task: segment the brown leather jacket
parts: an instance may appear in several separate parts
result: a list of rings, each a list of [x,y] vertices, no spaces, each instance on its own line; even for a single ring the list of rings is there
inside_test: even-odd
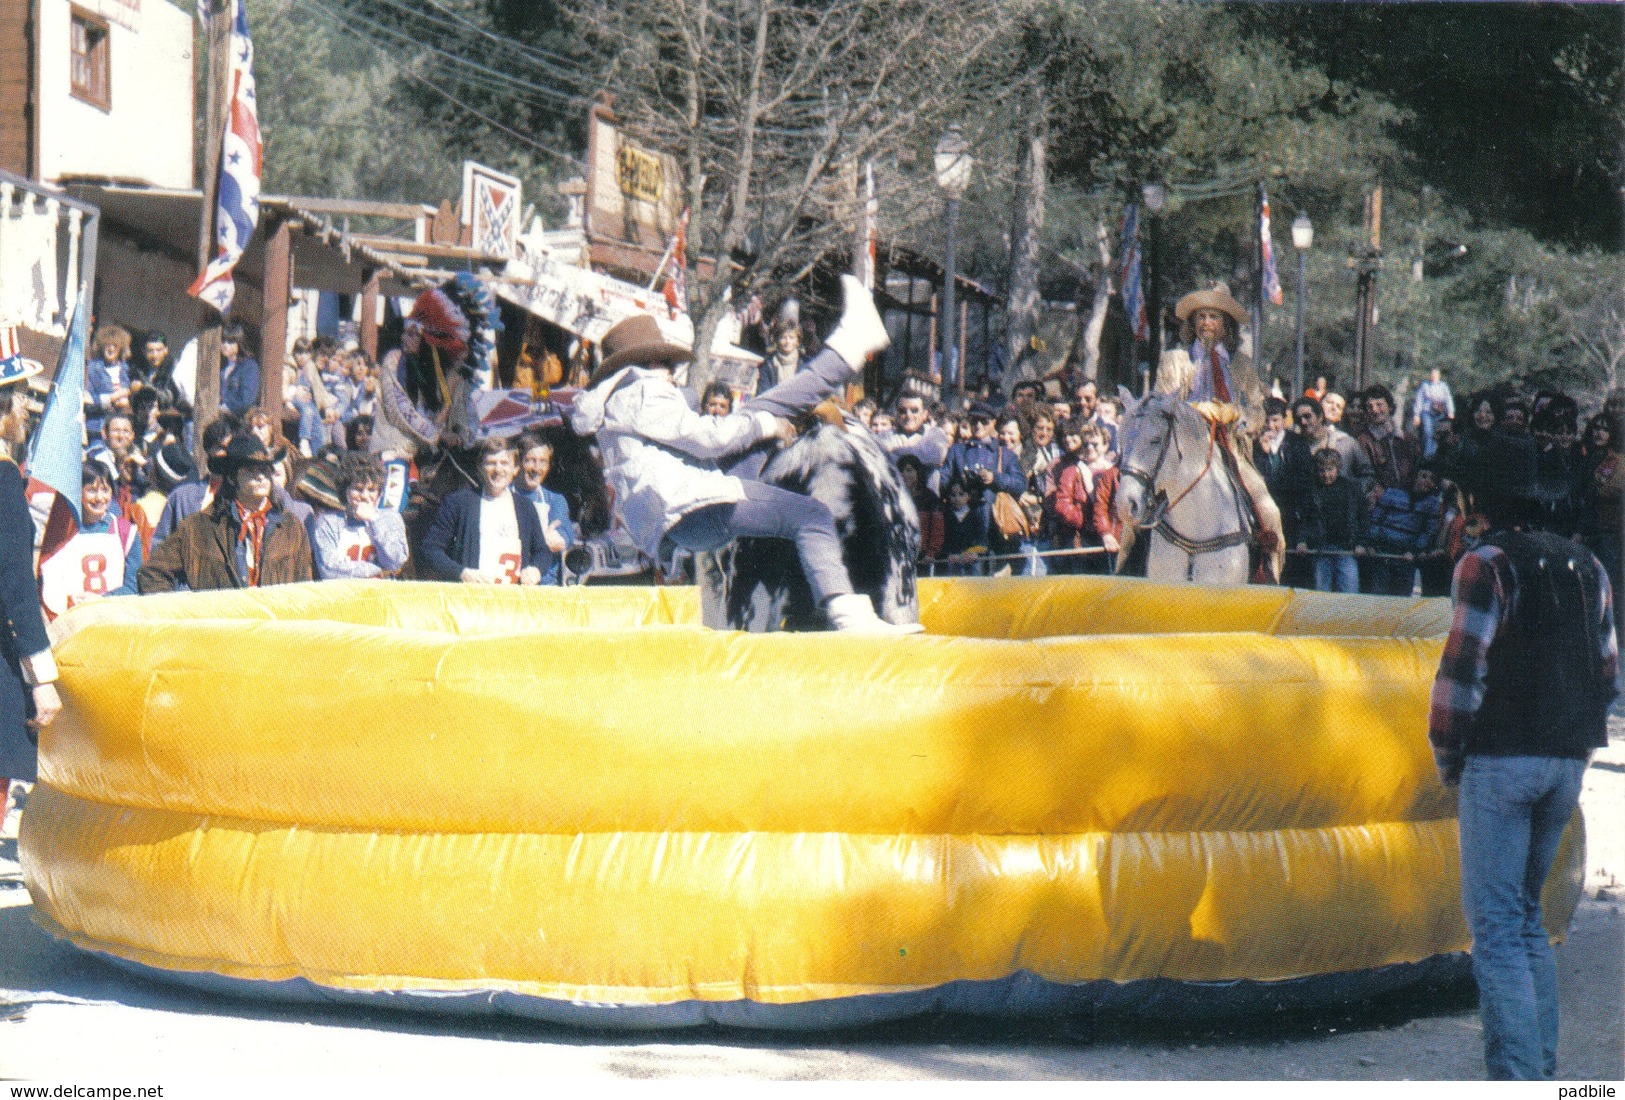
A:
[[[207,510],[187,517],[157,546],[138,572],[138,589],[141,594],[176,591],[183,585],[194,591],[248,587],[248,578],[238,573],[236,551],[239,527],[229,501],[217,501]],[[313,556],[302,522],[287,511],[273,510],[263,540],[259,587],[313,580]]]

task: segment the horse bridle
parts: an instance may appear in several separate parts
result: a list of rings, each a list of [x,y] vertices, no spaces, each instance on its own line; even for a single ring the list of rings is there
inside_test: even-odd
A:
[[[1238,509],[1239,530],[1204,540],[1191,539],[1177,530],[1169,517],[1171,512],[1212,470],[1218,430],[1217,422],[1209,420],[1207,453],[1203,468],[1192,481],[1170,500],[1166,492],[1156,489],[1156,479],[1171,447],[1177,450],[1177,426],[1173,411],[1159,406],[1154,412],[1166,422],[1167,428],[1155,462],[1148,473],[1124,463],[1120,468],[1121,476],[1141,483],[1152,502],[1147,518],[1136,525],[1143,531],[1158,531],[1173,545],[1188,555],[1209,553],[1246,544],[1251,539],[1250,525],[1242,511]]]

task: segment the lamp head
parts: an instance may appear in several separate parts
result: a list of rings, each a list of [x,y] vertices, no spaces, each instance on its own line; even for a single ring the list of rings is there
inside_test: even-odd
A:
[[[969,186],[974,160],[969,154],[969,146],[956,123],[948,127],[935,146],[934,163],[936,178],[939,187],[951,198],[957,199],[962,196]]]
[[[1300,212],[1292,223],[1291,232],[1294,247],[1301,251],[1305,251],[1312,247],[1314,231],[1312,223],[1306,213]]]

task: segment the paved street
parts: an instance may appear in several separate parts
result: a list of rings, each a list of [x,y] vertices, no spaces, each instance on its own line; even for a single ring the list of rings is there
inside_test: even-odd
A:
[[[26,892],[19,887],[14,830],[0,846],[0,1077],[138,1083],[193,1076],[448,1077],[734,1078],[776,1080],[1366,1080],[1371,1079],[1472,1080],[1482,1075],[1478,1025],[1471,986],[1426,991],[1320,1017],[1249,1022],[1226,1030],[1109,1029],[1069,1020],[1019,1024],[930,1018],[838,1035],[780,1037],[716,1032],[617,1035],[519,1023],[486,1023],[369,1011],[314,1010],[203,996],[131,976],[51,940],[32,924]],[[1564,1026],[1560,1063],[1563,1078],[1620,1081],[1625,1073],[1625,723],[1616,717],[1611,742],[1589,772],[1583,801],[1590,830],[1588,893],[1559,957]]]

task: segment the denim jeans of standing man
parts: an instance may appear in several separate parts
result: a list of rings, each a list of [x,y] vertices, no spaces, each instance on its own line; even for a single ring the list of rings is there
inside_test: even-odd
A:
[[[1472,939],[1472,966],[1478,986],[1488,1076],[1495,1080],[1544,1080],[1555,1075],[1558,1029],[1557,981],[1554,955],[1541,919],[1540,892],[1554,860],[1564,828],[1576,810],[1587,761],[1554,757],[1469,755],[1459,783],[1459,824],[1464,909]]]

